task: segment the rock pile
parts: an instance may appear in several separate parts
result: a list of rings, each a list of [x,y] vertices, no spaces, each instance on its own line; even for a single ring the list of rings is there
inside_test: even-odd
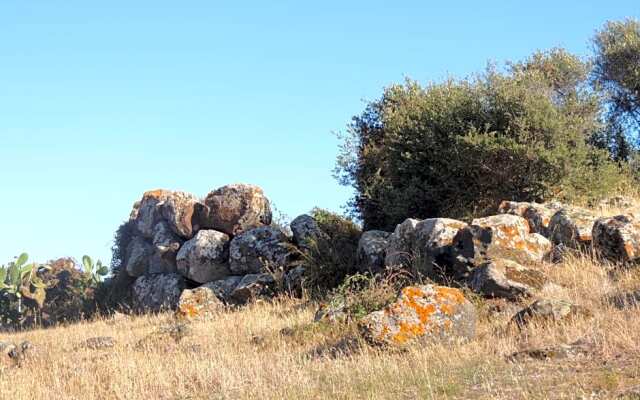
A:
[[[271,292],[275,283],[272,271],[282,271],[290,283],[294,277],[288,275],[288,271],[296,269],[295,278],[300,276],[300,254],[296,242],[302,247],[314,234],[318,234],[317,226],[311,217],[306,216],[295,219],[301,224],[293,225],[294,236],[293,240],[271,224],[272,216],[269,201],[260,187],[244,184],[232,184],[212,191],[202,200],[191,194],[177,191],[157,190],[146,192],[134,206],[130,216],[129,223],[132,233],[126,247],[122,269],[135,280],[132,286],[134,304],[138,309],[157,310],[165,308],[175,308],[180,304],[186,314],[203,307],[196,299],[202,300],[206,305],[213,302],[204,299],[209,290],[225,303],[243,303],[253,297]],[[193,289],[204,284],[208,291],[187,292],[189,299],[181,299],[184,289]],[[192,308],[188,300],[196,303]]]

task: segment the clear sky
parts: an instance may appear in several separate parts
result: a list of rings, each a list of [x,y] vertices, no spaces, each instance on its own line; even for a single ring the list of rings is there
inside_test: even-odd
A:
[[[25,250],[37,261],[88,254],[108,262],[113,232],[129,213],[132,204],[146,190],[154,188],[180,189],[204,196],[208,191],[228,183],[245,182],[260,185],[280,210],[292,217],[318,206],[339,211],[351,194],[331,177],[338,144],[331,132],[343,130],[351,116],[362,111],[366,100],[377,99],[384,87],[407,76],[423,82],[468,74],[483,69],[488,60],[521,59],[535,50],[561,45],[583,56],[589,53],[589,37],[607,20],[640,15],[638,0],[526,1],[233,1],[148,1],[2,0],[0,4],[0,264]]]

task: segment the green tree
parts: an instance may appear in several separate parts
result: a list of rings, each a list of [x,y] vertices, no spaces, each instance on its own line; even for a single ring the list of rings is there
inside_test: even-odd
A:
[[[603,91],[606,96],[610,117],[615,120],[618,125],[625,125],[630,128],[640,129],[640,21],[633,19],[627,19],[622,21],[608,21],[601,30],[597,32],[593,40],[595,53],[593,63],[593,79],[597,89]]]
[[[410,80],[387,88],[380,99],[370,103],[362,114],[354,117],[345,134],[335,172],[340,183],[354,187],[356,194],[351,204],[352,211],[362,218],[365,229],[391,229],[406,217],[424,218],[438,216],[461,218],[487,213],[495,209],[500,200],[508,199],[544,201],[553,198],[570,201],[601,197],[626,178],[609,158],[607,152],[590,145],[589,139],[602,128],[599,98],[588,86],[588,66],[578,58],[562,49],[536,53],[522,62],[508,64],[504,71],[491,66],[483,73],[471,78],[434,83],[424,86]]]

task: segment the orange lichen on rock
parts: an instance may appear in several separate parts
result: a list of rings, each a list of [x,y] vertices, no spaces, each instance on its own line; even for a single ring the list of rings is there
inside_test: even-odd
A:
[[[151,198],[160,199],[166,196],[170,192],[164,189],[154,189],[156,190],[151,190],[146,192],[143,194],[143,198]]]
[[[459,289],[430,285],[410,286],[403,289],[397,301],[381,310],[371,313],[361,321],[361,327],[365,336],[375,343],[384,344],[402,345],[419,338],[439,338],[453,334],[456,326],[469,326],[475,324],[475,311]],[[469,336],[467,330],[462,336]],[[465,322],[471,321],[470,325]]]

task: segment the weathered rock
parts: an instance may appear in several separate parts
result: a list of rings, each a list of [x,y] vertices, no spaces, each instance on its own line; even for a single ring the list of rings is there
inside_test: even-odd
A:
[[[541,271],[530,268],[526,268],[513,261],[501,259],[486,262],[472,271],[469,280],[470,287],[475,291],[491,298],[495,297],[504,298],[510,300],[515,300],[521,297],[530,296],[534,290],[540,290],[547,280],[545,276]]]
[[[177,256],[177,261],[178,271],[184,276],[196,282],[201,283],[211,282],[225,278],[230,274],[228,263],[230,239],[227,234],[213,230],[200,230],[195,236],[184,244],[180,249]]]
[[[173,232],[167,222],[161,220],[153,229],[154,234],[153,236],[152,243],[155,251],[161,258],[174,265],[176,264],[176,257],[178,252],[184,241]]]
[[[149,268],[150,259],[154,253],[154,247],[143,238],[139,236],[134,236],[132,240],[129,243],[126,250],[126,258],[125,269],[130,277],[138,277],[146,274]]]
[[[269,202],[261,188],[243,183],[224,186],[209,193],[203,203],[206,207],[201,224],[204,228],[214,229],[234,236],[251,229],[271,224],[272,214]]]
[[[249,274],[244,276],[235,288],[229,297],[230,301],[236,304],[245,304],[251,300],[260,297],[271,297],[274,293],[275,279],[269,274],[266,273],[262,274]]]
[[[555,346],[536,348],[531,348],[515,352],[508,356],[507,360],[512,362],[523,361],[529,358],[539,360],[565,359],[588,354],[594,351],[594,345],[583,340],[579,340],[569,344],[562,344]]]
[[[100,350],[105,349],[112,348],[116,345],[116,341],[113,337],[107,336],[101,336],[97,337],[94,337],[87,339],[79,344],[76,348],[84,348],[92,350]]]
[[[541,235],[536,233],[530,234],[527,221],[516,215],[503,214],[474,220],[471,225],[460,230],[454,239],[453,250],[454,259],[453,268],[454,275],[458,277],[466,277],[472,269],[481,265],[489,260],[502,259],[511,260],[525,265],[540,262],[551,250],[551,243]]]
[[[285,273],[284,278],[284,282],[285,288],[287,292],[293,295],[300,296],[302,295],[305,272],[305,268],[302,266],[298,266]]]
[[[502,214],[507,214],[516,215],[524,218],[528,222],[531,233],[539,233],[546,237],[550,236],[549,225],[552,217],[562,206],[560,203],[554,202],[543,204],[532,202],[503,201],[500,205],[498,211]]]
[[[550,238],[555,245],[562,245],[568,248],[577,249],[590,245],[592,240],[592,232],[593,226],[597,218],[596,215],[585,209],[574,207],[564,207],[553,215],[549,224]]]
[[[182,293],[179,299],[176,311],[176,317],[190,320],[201,319],[206,319],[211,317],[219,311],[223,309],[224,305],[211,288],[206,286],[202,286],[194,289],[185,289]]]
[[[159,275],[143,276],[136,279],[132,287],[134,305],[138,310],[159,311],[163,309],[173,309],[177,306],[180,295],[182,291],[186,286],[183,277],[177,274],[163,274]]]
[[[385,265],[393,267],[409,264],[415,255],[413,254],[413,250],[415,242],[416,227],[420,220],[409,218],[397,225],[393,233],[388,238],[388,243],[385,260]]]
[[[357,249],[358,269],[361,272],[366,272],[377,273],[383,270],[385,261],[386,251],[388,244],[388,239],[391,233],[377,230],[371,230],[363,233],[359,240]]]
[[[238,275],[260,273],[267,271],[266,267],[275,269],[280,268],[286,269],[298,256],[298,251],[288,240],[286,236],[278,229],[266,226],[249,230],[233,238],[230,244],[230,254],[229,259],[231,272]]]
[[[167,222],[171,230],[176,234],[185,239],[190,239],[200,228],[200,223],[197,211],[202,205],[195,196],[189,193],[178,191],[170,193],[160,205],[161,214]]]
[[[599,254],[608,259],[615,262],[627,263],[637,261],[640,257],[640,221],[636,220],[632,215],[619,215],[608,218],[601,218],[596,221],[593,226],[592,235],[593,247]]]
[[[464,296],[460,290],[452,288],[431,285],[405,287],[397,301],[391,304],[382,310],[373,312],[362,319],[360,323],[361,330],[365,338],[372,343],[384,345],[403,345],[419,340],[446,340],[456,338],[471,338],[475,337],[476,313],[475,308]]]
[[[328,240],[328,236],[319,227],[316,220],[310,215],[303,214],[297,217],[289,224],[293,235],[293,240],[296,245],[302,249],[308,250],[313,244],[320,240]]]
[[[204,286],[211,289],[218,298],[226,303],[230,303],[230,297],[233,292],[243,278],[242,276],[229,276],[227,278],[208,283],[202,286]]]
[[[3,367],[19,367],[25,359],[30,358],[36,354],[36,348],[30,341],[23,341],[19,346],[11,342],[4,342],[0,341],[0,369]]]
[[[583,307],[564,300],[546,299],[542,299],[536,301],[529,306],[523,309],[514,315],[511,323],[515,323],[518,327],[522,328],[533,321],[559,321],[580,316],[585,317],[590,316],[591,312],[587,309]]]
[[[162,220],[162,214],[160,205],[170,197],[172,192],[167,190],[158,189],[150,191],[144,193],[142,199],[134,205],[134,208],[131,214],[131,218],[138,233],[147,239],[152,239],[153,235],[153,229],[156,224]]]
[[[453,240],[460,230],[468,226],[465,222],[447,218],[430,218],[419,222],[415,227],[415,239],[413,253],[419,257],[420,263],[425,272],[430,273],[436,267],[445,268],[452,263],[452,248]]]

